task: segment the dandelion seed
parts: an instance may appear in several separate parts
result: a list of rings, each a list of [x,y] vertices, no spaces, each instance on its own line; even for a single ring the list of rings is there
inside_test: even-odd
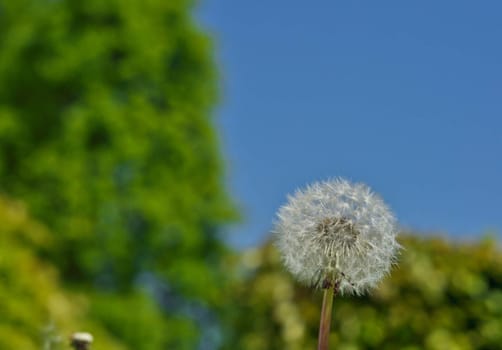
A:
[[[341,178],[320,183],[315,183],[304,190],[298,190],[294,196],[289,196],[287,204],[280,208],[274,231],[277,246],[282,256],[286,268],[301,282],[324,290],[319,333],[318,350],[327,350],[333,300],[334,294],[361,294],[374,287],[389,270],[395,260],[400,247],[396,240],[397,231],[395,218],[383,201],[366,186],[362,184],[353,184]]]
[[[336,179],[320,183],[315,183],[289,197],[287,204],[280,208],[274,231],[277,246],[282,256],[285,266],[300,282],[320,288],[337,285],[337,292],[344,294],[361,294],[374,287],[390,269],[400,248],[396,240],[397,231],[395,218],[383,201],[364,184],[353,184],[343,179]]]

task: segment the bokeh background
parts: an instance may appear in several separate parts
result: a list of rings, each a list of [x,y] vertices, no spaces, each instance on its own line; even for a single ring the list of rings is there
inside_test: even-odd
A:
[[[502,257],[499,241],[502,186],[500,99],[502,49],[497,43],[502,31],[498,18],[502,6],[498,2],[386,3],[320,1],[307,5],[301,2],[152,0],[0,0],[0,349],[68,349],[68,336],[75,331],[89,331],[96,337],[92,349],[315,349],[321,294],[296,284],[282,267],[269,235],[276,209],[294,189],[311,181],[339,176],[367,183],[386,199],[402,223],[401,243],[405,248],[394,271],[369,297],[336,299],[331,344],[336,349],[502,349]]]

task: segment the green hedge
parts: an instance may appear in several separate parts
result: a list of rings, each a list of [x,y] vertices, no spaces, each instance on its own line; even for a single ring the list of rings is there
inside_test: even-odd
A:
[[[84,293],[66,291],[56,267],[42,258],[36,251],[43,250],[54,244],[53,238],[44,226],[30,218],[24,206],[18,202],[8,201],[0,196],[0,349],[40,350],[45,343],[52,350],[68,348],[70,334],[76,331],[86,330],[92,332],[99,341],[96,349],[125,350],[121,340],[115,338],[97,321],[90,318],[90,301]]]
[[[333,321],[330,342],[332,348],[340,350],[365,349],[428,349],[435,350],[502,349],[502,255],[495,240],[488,239],[480,242],[456,243],[433,237],[423,238],[407,236],[401,240],[404,248],[398,265],[376,291],[365,297],[339,297],[335,299]],[[227,315],[229,333],[225,349],[314,349],[316,345],[321,299],[321,293],[295,284],[282,266],[276,250],[269,244],[262,248],[245,252],[241,258],[235,257],[236,273],[241,281],[233,286],[233,298]]]

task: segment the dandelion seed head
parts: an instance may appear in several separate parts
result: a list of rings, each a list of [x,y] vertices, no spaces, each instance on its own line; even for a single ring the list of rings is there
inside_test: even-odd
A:
[[[76,332],[71,335],[70,341],[70,345],[76,349],[77,350],[84,350],[88,349],[90,345],[93,341],[93,337],[92,334],[85,332]]]
[[[397,230],[395,217],[384,202],[365,185],[358,183],[354,184],[339,178],[323,182],[314,183],[302,190],[298,190],[293,196],[289,196],[286,204],[280,208],[274,230],[275,241],[287,269],[302,283],[324,289],[328,285],[335,284],[341,294],[361,294],[374,287],[389,271],[401,246],[396,241]]]

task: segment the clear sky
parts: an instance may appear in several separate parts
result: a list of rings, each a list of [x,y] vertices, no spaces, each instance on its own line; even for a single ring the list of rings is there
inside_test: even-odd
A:
[[[239,246],[250,246],[263,241],[271,228],[277,208],[284,203],[288,193],[310,182],[338,176],[366,183],[382,196],[394,211],[403,226],[423,232],[441,232],[452,236],[475,237],[492,230],[500,234],[502,226],[502,0],[470,1],[380,1],[202,0],[197,14],[204,28],[212,33],[222,77],[222,103],[216,114],[227,164],[229,186],[243,211],[245,222],[231,230],[230,241]]]

